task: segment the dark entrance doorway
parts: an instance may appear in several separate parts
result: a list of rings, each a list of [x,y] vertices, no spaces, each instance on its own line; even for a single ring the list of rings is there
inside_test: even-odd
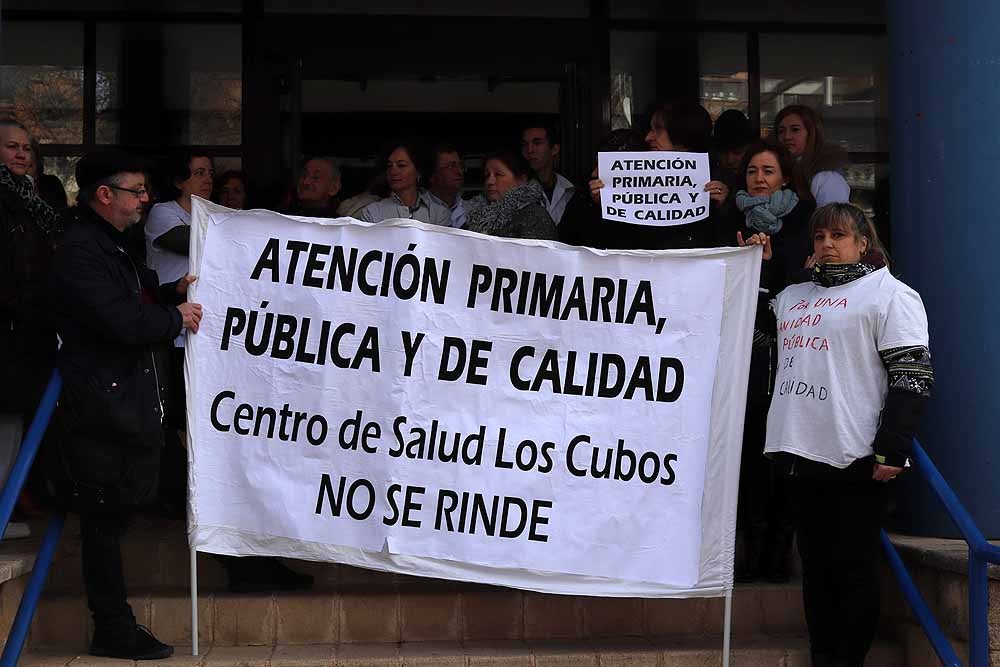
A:
[[[333,38],[330,25],[283,24],[280,20],[269,35],[272,62],[281,58],[275,47],[280,43],[289,46],[280,67],[284,72],[280,96],[281,170],[290,176],[303,155],[328,155],[338,158],[343,166],[346,193],[363,188],[381,149],[391,139],[405,137],[453,143],[467,156],[470,184],[477,180],[475,171],[485,153],[516,141],[518,129],[527,119],[546,118],[561,125],[563,142],[561,170],[573,179],[589,171],[595,131],[591,125],[594,55],[587,21],[574,19],[518,19],[475,17],[417,17],[356,16],[339,18]]]

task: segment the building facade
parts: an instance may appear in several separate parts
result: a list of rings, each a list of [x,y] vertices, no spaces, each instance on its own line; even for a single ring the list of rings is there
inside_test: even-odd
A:
[[[851,153],[848,176],[857,202],[887,223],[888,97],[885,10],[882,2],[791,1],[749,4],[734,1],[678,3],[649,0],[522,0],[472,3],[442,0],[415,5],[397,0],[354,0],[334,2],[251,0],[128,3],[116,0],[76,2],[11,0],[2,5],[0,112],[26,121],[45,146],[47,171],[61,176],[73,196],[72,167],[81,154],[100,144],[119,144],[152,157],[179,146],[194,146],[216,158],[217,169],[244,168],[263,193],[276,194],[287,184],[302,154],[332,154],[345,166],[345,190],[363,188],[365,175],[386,139],[404,136],[449,140],[467,154],[475,183],[477,158],[508,140],[524,118],[544,115],[560,122],[563,138],[562,171],[576,180],[590,173],[597,143],[611,130],[630,126],[645,131],[648,109],[655,99],[696,95],[714,117],[730,107],[746,113],[763,135],[769,133],[775,113],[786,104],[805,103],[822,111],[829,139]]]

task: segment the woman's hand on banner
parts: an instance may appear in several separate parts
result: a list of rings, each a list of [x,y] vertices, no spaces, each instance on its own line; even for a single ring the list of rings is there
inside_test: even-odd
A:
[[[763,233],[757,233],[744,240],[743,236],[741,231],[737,231],[737,239],[739,247],[744,247],[756,245],[761,245],[763,248],[763,260],[767,261],[771,259],[773,255],[770,236]]]
[[[183,324],[183,328],[188,330],[193,333],[197,333],[202,315],[202,305],[194,303],[184,303],[177,306],[182,316]]]
[[[711,199],[717,203],[720,204],[724,203],[729,193],[729,187],[724,183],[718,180],[714,180],[707,183],[704,187],[705,191],[709,192]]]
[[[594,178],[589,181],[590,193],[591,198],[594,203],[600,203],[600,191],[604,186],[603,181],[597,178]]]
[[[187,274],[176,283],[176,290],[179,295],[186,296],[189,286],[198,279],[196,278],[198,277]]]

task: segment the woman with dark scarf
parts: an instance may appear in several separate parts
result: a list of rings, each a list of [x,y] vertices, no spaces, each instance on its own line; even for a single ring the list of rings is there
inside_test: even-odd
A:
[[[869,261],[872,257],[886,258],[873,225],[858,207],[837,203],[819,208],[809,223],[815,261],[810,282],[789,286],[775,298],[773,336],[779,363],[777,388],[768,414],[765,452],[787,471],[795,507],[795,529],[803,572],[803,597],[813,664],[818,667],[861,667],[872,642],[879,617],[880,530],[894,479],[904,470],[918,423],[933,388],[934,376],[930,360],[926,312],[918,293]],[[765,261],[771,255],[767,237],[758,233],[748,243],[763,243]]]
[[[733,225],[732,236],[742,244],[743,239],[763,233],[769,237],[773,258],[763,265],[756,313],[745,419],[737,523],[739,537],[735,578],[742,583],[763,579],[773,582],[788,581],[792,529],[785,481],[769,460],[763,456],[767,413],[773,391],[776,360],[768,330],[773,318],[769,310],[769,301],[787,285],[809,279],[804,267],[810,254],[806,228],[813,205],[800,199],[792,185],[793,163],[788,151],[772,141],[759,140],[748,147],[741,170],[745,174],[746,190],[737,191],[735,202],[740,215]]]
[[[4,381],[0,387],[0,487],[4,483],[18,453],[25,424],[37,406],[53,368],[56,349],[56,334],[51,322],[45,291],[53,249],[62,229],[61,215],[38,196],[28,175],[32,156],[31,140],[26,127],[13,119],[0,119],[0,256],[0,366],[4,373]],[[28,532],[25,524],[11,524],[7,536],[22,536]]]
[[[53,250],[62,232],[62,215],[39,197],[28,175],[31,156],[31,140],[25,127],[15,120],[3,119],[0,123],[0,138],[3,144],[0,153],[0,275],[0,346],[8,379],[0,393],[0,412],[31,412],[41,395],[53,367],[56,344],[55,329],[49,319],[49,308],[45,293]]]
[[[485,197],[487,203],[469,212],[464,229],[498,237],[552,240],[558,240],[557,227],[549,215],[544,204],[543,193],[540,183],[535,179],[527,162],[520,154],[506,150],[500,150],[486,157],[484,164]]]

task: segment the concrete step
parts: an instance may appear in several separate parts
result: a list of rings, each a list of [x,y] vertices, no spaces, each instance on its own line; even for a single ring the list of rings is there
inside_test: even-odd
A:
[[[36,537],[30,538],[0,540],[0,645],[2,645],[8,635],[19,604],[35,562],[35,556],[39,549],[41,540]]]
[[[141,664],[169,667],[535,667],[614,667],[627,665],[633,667],[713,667],[721,664],[721,637],[692,640],[664,640],[554,641],[420,642],[396,644],[369,644],[241,647],[207,646],[200,656],[191,656],[189,647],[178,646],[174,657],[167,660]],[[730,663],[734,667],[809,667],[807,642],[800,639],[767,639],[734,643]],[[21,658],[21,667],[128,667],[133,662],[98,658],[65,651],[32,651]],[[903,654],[897,646],[877,642],[865,664],[870,667],[903,667]]]
[[[910,574],[962,663],[967,665],[969,629],[968,544],[962,540],[890,535],[905,563]],[[884,636],[895,638],[905,649],[906,665],[914,667],[929,667],[940,663],[917,620],[905,601],[892,572],[883,564],[882,616],[881,623]],[[990,665],[1000,666],[1000,606],[994,602],[1000,598],[1000,566],[990,566],[988,581],[988,599],[993,603],[988,606]]]
[[[199,630],[201,641],[218,645],[273,645],[277,644],[436,641],[644,638],[722,635],[724,601],[719,598],[660,599],[626,599],[549,595],[488,586],[395,576],[390,584],[370,573],[370,581],[299,593],[246,595],[212,592],[199,594]],[[749,639],[761,636],[806,636],[799,584],[758,584],[737,587],[733,600],[733,629],[735,638]],[[91,630],[85,596],[75,593],[48,593],[42,598],[32,627],[30,646],[84,650]],[[188,589],[134,589],[130,600],[139,622],[151,628],[165,642],[191,644],[190,601]]]
[[[138,516],[123,540],[122,548],[127,584],[130,589],[134,587],[170,589],[188,587],[190,579],[190,559],[185,521],[144,516]],[[314,575],[317,587],[334,590],[344,585],[361,584],[389,585],[412,578],[329,563],[321,563],[288,560],[293,569]],[[63,593],[84,592],[80,563],[79,530],[75,515],[67,518],[66,528],[56,558],[58,565],[50,572],[46,585],[46,591]],[[211,554],[198,553],[199,586],[203,591],[224,591],[226,584],[225,570]],[[798,557],[792,559],[793,565],[798,568]]]
[[[315,576],[315,589],[300,594],[238,595],[226,593],[224,570],[211,555],[199,554],[199,624],[201,641],[218,645],[435,641],[534,640],[565,640],[631,637],[644,638],[722,635],[723,599],[640,600],[546,595],[496,587],[397,575],[329,563],[287,561],[292,568]],[[139,517],[122,545],[131,602],[139,620],[167,642],[190,644],[189,556],[183,522]],[[91,630],[80,571],[78,529],[70,522],[35,619],[30,640],[32,647],[84,650]],[[805,626],[799,583],[779,585],[761,584],[738,586],[734,594],[734,631],[736,638],[749,639],[761,636],[805,636]]]

